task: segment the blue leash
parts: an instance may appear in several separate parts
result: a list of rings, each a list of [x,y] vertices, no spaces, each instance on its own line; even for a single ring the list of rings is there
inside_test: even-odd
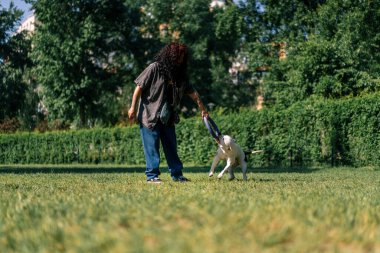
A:
[[[204,117],[203,120],[206,127],[213,138],[217,141],[218,141],[220,135],[222,135],[214,121],[210,118],[212,117]]]

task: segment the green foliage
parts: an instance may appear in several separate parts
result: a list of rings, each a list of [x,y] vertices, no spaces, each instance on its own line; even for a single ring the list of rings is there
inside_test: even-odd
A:
[[[264,57],[271,69],[265,79],[265,89],[268,104],[275,104],[285,107],[297,101],[301,101],[315,95],[325,98],[332,98],[336,99],[373,93],[379,91],[379,64],[380,58],[379,47],[379,11],[380,6],[378,1],[365,2],[361,1],[345,1],[341,3],[337,1],[327,1],[313,10],[304,11],[307,22],[307,30],[303,31],[303,40],[292,39],[292,36],[283,36],[282,41],[287,41],[287,59],[283,61],[273,60],[273,54],[269,54],[270,57]],[[295,28],[300,29],[304,26],[297,23],[299,15],[294,15]],[[271,41],[279,38],[275,36]]]
[[[138,134],[131,131],[126,131],[126,128],[115,128],[113,129],[102,129],[84,130],[72,132],[51,132],[42,134],[34,133],[22,133],[14,135],[3,135],[1,138],[1,143],[2,163],[15,163],[36,164],[40,163],[53,164],[87,163],[96,164],[100,163],[107,164],[142,164],[144,160],[140,138],[134,136]]]
[[[184,174],[193,181],[186,184],[173,183],[167,173],[162,173],[163,185],[147,185],[143,168],[127,168],[119,166],[57,166],[41,167],[0,167],[0,247],[3,252],[141,252],[153,253],[204,252],[348,252],[376,252],[380,245],[380,220],[379,203],[380,170],[371,168],[341,168],[332,169],[318,168],[290,171],[278,169],[253,170],[247,182],[220,180],[208,178],[205,167],[188,167]],[[237,173],[237,177],[241,178],[241,173]]]
[[[122,88],[123,78],[128,72],[124,68],[125,60],[131,58],[129,51],[137,44],[133,42],[136,37],[133,30],[139,20],[136,6],[124,4],[124,1],[96,1],[98,3],[78,1],[42,1],[36,2],[33,6],[38,20],[39,20],[34,38],[33,58],[36,62],[35,72],[37,80],[43,87],[43,93],[49,113],[49,118],[72,122],[77,121],[79,126],[91,126],[95,124],[96,120],[115,123],[112,107],[118,99],[116,91]]]
[[[225,106],[227,96],[235,98],[226,102],[232,107],[237,108],[242,105],[248,105],[251,103],[252,95],[244,96],[241,94],[252,94],[251,87],[240,81],[240,86],[235,86],[229,73],[229,69],[234,61],[239,47],[244,25],[243,14],[239,8],[233,3],[227,3],[224,9],[216,8],[211,11],[209,5],[210,3],[203,0],[167,1],[159,0],[146,0],[144,7],[144,14],[142,18],[143,37],[148,37],[149,45],[146,50],[146,53],[151,54],[155,52],[165,43],[175,40],[187,44],[190,50],[189,75],[190,81],[201,95],[205,104],[209,104]],[[186,116],[193,115],[192,110],[195,106],[193,102],[185,100],[183,105]]]
[[[20,129],[27,129],[35,123],[34,117],[38,114],[37,109],[38,99],[28,99],[32,97],[36,98],[36,94],[34,90],[35,86],[32,78],[28,75],[32,64],[29,58],[29,53],[31,49],[31,42],[30,38],[26,32],[16,33],[14,26],[21,20],[22,12],[16,8],[12,2],[8,9],[0,8],[0,98],[0,119],[1,131],[14,131],[13,127],[9,127],[11,121],[13,126],[18,126],[17,130]]]
[[[378,150],[380,146],[380,137],[377,130],[380,126],[380,93],[363,97],[336,101],[328,100],[309,99],[282,110],[272,109],[265,109],[260,111],[242,110],[238,113],[222,113],[213,117],[223,134],[231,135],[244,150],[264,150],[264,154],[250,155],[250,166],[282,165],[287,166],[322,164],[335,166],[341,164],[360,166],[379,165],[380,157]],[[96,164],[124,164],[139,165],[144,164],[144,156],[138,127],[128,127],[126,128],[103,128],[89,130],[45,133],[23,133],[8,135],[0,135],[0,164],[69,164],[73,163]],[[185,164],[209,165],[216,151],[217,147],[200,119],[201,118],[182,120],[176,129],[177,135],[179,156]]]
[[[20,82],[22,78],[22,70],[18,68],[14,68],[8,64],[0,65],[0,73],[3,77],[0,81],[0,94],[1,98],[0,105],[0,120],[3,120],[7,118],[11,118],[16,117],[18,112],[21,107],[25,95],[26,83]]]
[[[58,120],[67,122],[72,125],[81,127],[86,126],[113,125],[121,118],[120,113],[130,102],[136,76],[152,61],[153,57],[164,44],[174,40],[184,42],[189,46],[191,53],[189,72],[190,81],[202,95],[205,103],[220,104],[226,96],[232,95],[235,99],[230,102],[231,107],[249,103],[252,96],[246,96],[246,99],[237,99],[244,94],[250,94],[251,88],[241,85],[237,89],[228,73],[236,51],[244,22],[240,11],[235,4],[229,3],[224,10],[218,8],[210,12],[209,4],[202,0],[173,2],[158,0],[124,1],[102,1],[86,3],[74,0],[63,3],[59,1],[35,1],[33,5],[38,22],[37,29],[34,38],[34,47],[32,56],[36,64],[34,71],[37,80],[43,87],[42,94],[49,113],[49,121]],[[184,100],[185,115],[192,114],[194,103]]]
[[[8,40],[12,33],[12,32],[16,32],[14,27],[16,22],[19,21],[22,15],[22,11],[18,9],[15,7],[13,2],[11,2],[9,6],[1,6],[4,5],[0,3],[0,46],[1,44],[0,51],[0,57],[2,62],[4,59],[4,55],[7,50],[9,50],[9,48],[7,44]]]
[[[223,8],[210,9],[209,1],[199,0],[184,0],[178,1],[154,0],[83,1],[75,0],[65,1],[27,0],[32,3],[38,22],[33,41],[33,51],[30,57],[30,42],[14,36],[10,39],[10,32],[20,14],[16,9],[2,11],[0,27],[1,60],[0,74],[5,77],[0,80],[0,106],[1,119],[17,117],[23,129],[32,128],[41,120],[36,104],[41,98],[49,113],[49,126],[59,122],[62,126],[85,127],[123,125],[134,86],[133,80],[152,60],[155,53],[167,42],[178,41],[186,43],[190,47],[189,79],[201,95],[204,102],[212,108],[222,107],[237,112],[240,107],[254,105],[258,93],[263,94],[265,104],[283,110],[303,100],[336,99],[365,96],[379,91],[380,79],[380,64],[379,1],[311,1],[293,0],[279,1],[265,0],[227,1]],[[183,116],[194,115],[195,104],[188,99],[183,102]],[[287,55],[285,60],[279,60],[279,51],[282,47]],[[232,63],[241,63],[241,69],[231,71]],[[6,52],[13,57],[4,65]],[[34,60],[34,71],[30,72],[30,59]],[[266,110],[267,118],[272,117],[272,110]],[[40,92],[39,96],[32,93],[36,88]]]
[[[14,103],[21,100],[23,91],[22,87],[18,83],[21,70],[17,68],[17,60],[15,63],[11,57],[18,50],[14,46],[13,40],[11,39],[11,35],[14,30],[14,24],[21,18],[22,12],[15,8],[13,2],[7,10],[0,5],[0,73],[0,95],[2,98],[0,104],[0,118],[1,120],[7,117],[11,117],[15,115],[18,108]],[[18,39],[21,36],[17,36]]]

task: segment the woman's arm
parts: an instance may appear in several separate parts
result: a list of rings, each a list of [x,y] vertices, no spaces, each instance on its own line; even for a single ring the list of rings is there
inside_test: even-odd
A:
[[[191,98],[198,106],[201,111],[202,118],[203,117],[208,117],[209,115],[197,91],[195,91],[193,92],[189,94],[188,94]]]
[[[133,120],[135,119],[136,111],[136,106],[137,102],[139,99],[141,95],[142,91],[141,87],[138,85],[137,85],[134,91],[130,108],[128,112],[128,116],[129,120]]]

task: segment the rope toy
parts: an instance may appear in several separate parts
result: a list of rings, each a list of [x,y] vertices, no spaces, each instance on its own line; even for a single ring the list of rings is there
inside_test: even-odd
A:
[[[204,117],[203,120],[206,127],[213,138],[218,142],[219,140],[219,136],[221,136],[222,135],[214,121],[210,118],[212,117]]]

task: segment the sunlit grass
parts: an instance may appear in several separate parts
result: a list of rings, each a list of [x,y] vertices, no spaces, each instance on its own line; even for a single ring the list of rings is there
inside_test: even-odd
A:
[[[380,252],[380,170],[372,168],[349,168],[288,170],[262,170],[250,173],[248,182],[238,180],[229,182],[226,177],[221,180],[207,177],[207,168],[190,168],[184,172],[192,181],[186,184],[171,182],[167,173],[162,174],[163,185],[151,185],[146,183],[142,168],[102,167],[53,167],[14,168],[0,167],[0,252]]]

